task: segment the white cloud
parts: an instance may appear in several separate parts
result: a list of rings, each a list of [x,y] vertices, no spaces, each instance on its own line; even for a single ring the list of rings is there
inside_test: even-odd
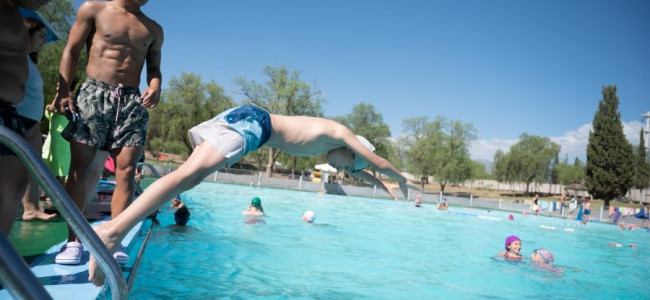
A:
[[[473,160],[486,161],[493,161],[495,153],[500,149],[505,153],[509,152],[511,146],[518,142],[518,139],[514,140],[504,140],[496,138],[497,139],[483,140],[474,140],[470,146],[470,155]]]
[[[561,162],[567,156],[570,164],[577,157],[584,162],[586,161],[586,150],[588,142],[589,133],[592,129],[592,124],[584,124],[576,130],[568,131],[564,135],[557,137],[550,137],[551,140],[561,146],[560,158]],[[470,155],[473,160],[488,161],[493,161],[495,152],[500,149],[507,153],[512,145],[518,142],[518,140],[489,139],[491,140],[475,140],[470,146]],[[635,147],[639,145],[639,134],[641,129],[644,125],[640,122],[635,120],[630,122],[623,122],[623,131],[628,141]]]

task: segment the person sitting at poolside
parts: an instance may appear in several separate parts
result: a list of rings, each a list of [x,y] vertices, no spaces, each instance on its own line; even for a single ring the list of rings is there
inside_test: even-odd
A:
[[[303,221],[309,223],[313,223],[315,219],[315,213],[312,211],[307,211],[303,214],[302,219]]]
[[[251,216],[263,216],[265,215],[264,210],[261,204],[261,199],[258,197],[253,197],[250,204],[246,210],[242,211],[243,216],[244,215]]]
[[[172,209],[179,209],[183,207],[185,207],[185,205],[181,200],[181,199],[180,195],[176,195],[171,201],[172,203],[169,208]]]
[[[503,257],[507,260],[514,260],[518,261],[522,259],[520,252],[522,244],[520,239],[516,236],[512,235],[513,236],[508,236],[505,241],[505,252],[501,252],[496,256]]]
[[[634,216],[642,220],[641,223],[640,227],[645,228],[647,228],[650,223],[650,205],[646,205],[641,207],[640,211],[636,214]]]
[[[223,168],[230,166],[246,154],[265,145],[295,156],[309,156],[325,153],[327,162],[334,167],[380,188],[396,198],[383,182],[363,169],[369,165],[375,170],[398,182],[400,188],[404,196],[408,195],[407,189],[420,190],[387,160],[373,153],[374,146],[363,137],[357,136],[348,128],[332,120],[305,116],[290,116],[271,114],[257,106],[240,106],[226,111],[209,120],[194,127],[189,130],[190,140],[194,150],[188,159],[177,169],[152,183],[125,211],[109,221],[99,225],[95,230],[110,251],[114,249],[133,226],[152,212],[173,195],[192,188],[202,182],[204,178]],[[92,255],[89,266],[89,280],[96,285],[103,285],[106,278]]]

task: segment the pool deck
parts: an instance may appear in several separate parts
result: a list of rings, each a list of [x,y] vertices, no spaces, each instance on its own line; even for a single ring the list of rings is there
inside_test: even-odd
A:
[[[52,246],[41,255],[36,257],[30,256],[25,256],[26,259],[32,257],[31,264],[32,271],[44,286],[53,299],[95,299],[101,294],[107,292],[108,284],[102,287],[97,287],[88,281],[89,251],[85,249],[81,265],[59,265],[54,262],[55,258],[59,251],[66,241],[63,239],[57,244]],[[122,244],[132,260],[121,268],[125,274],[130,273],[135,257],[142,245],[142,239],[136,238],[141,235],[143,222],[139,222],[127,235],[122,242]],[[53,222],[45,226],[40,227],[41,233],[47,235],[48,231],[52,232],[59,231],[57,224]],[[0,299],[13,299],[11,295],[5,288],[0,291]],[[34,250],[29,247],[14,247],[20,249],[19,253],[24,256],[24,253],[29,253]],[[91,224],[93,226],[104,221],[98,221]]]

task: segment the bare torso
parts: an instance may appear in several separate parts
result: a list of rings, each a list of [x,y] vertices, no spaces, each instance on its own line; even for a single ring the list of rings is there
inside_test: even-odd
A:
[[[150,46],[153,42],[155,37],[154,31],[159,30],[159,25],[139,11],[132,13],[109,2],[98,2],[94,5],[102,5],[95,16],[94,25],[94,31],[88,38],[87,42],[89,59],[86,71],[88,76],[102,81],[136,87],[139,86],[141,72]]]
[[[285,116],[270,114],[273,128],[273,132],[267,144],[266,145],[296,156],[310,156],[320,154],[339,147],[347,145],[342,142],[343,135],[347,132],[353,136],[352,132],[342,125],[333,121],[321,118],[302,116]]]
[[[2,42],[0,45],[0,100],[6,101],[15,104],[22,102],[25,92],[25,84],[28,75],[27,54],[29,46],[29,38],[17,7],[8,0],[0,0],[0,39]]]

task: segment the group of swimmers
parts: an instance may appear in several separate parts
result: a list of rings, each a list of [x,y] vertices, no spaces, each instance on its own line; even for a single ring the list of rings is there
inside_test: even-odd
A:
[[[516,236],[512,235],[506,238],[505,243],[505,251],[498,253],[496,257],[502,257],[509,261],[521,261],[523,257],[520,253],[522,246],[521,239]],[[533,250],[530,256],[530,260],[534,263],[540,266],[545,267],[551,267],[551,263],[554,262],[554,256],[552,252],[544,248],[538,248]]]
[[[444,210],[448,209],[448,206],[446,198],[441,198],[443,199],[440,199],[437,205],[437,208],[440,210]],[[422,197],[419,193],[416,197],[414,203],[416,208],[417,207],[421,207],[422,203]]]
[[[251,220],[260,220],[256,218],[258,217],[265,216],[265,213],[261,203],[261,199],[258,197],[253,197],[250,204],[247,209],[243,210],[241,214],[249,217],[253,217],[248,219],[246,223],[256,223],[260,221],[255,221],[251,222]],[[302,219],[303,221],[309,223],[313,223],[315,219],[315,213],[312,211],[307,211],[303,214]]]

